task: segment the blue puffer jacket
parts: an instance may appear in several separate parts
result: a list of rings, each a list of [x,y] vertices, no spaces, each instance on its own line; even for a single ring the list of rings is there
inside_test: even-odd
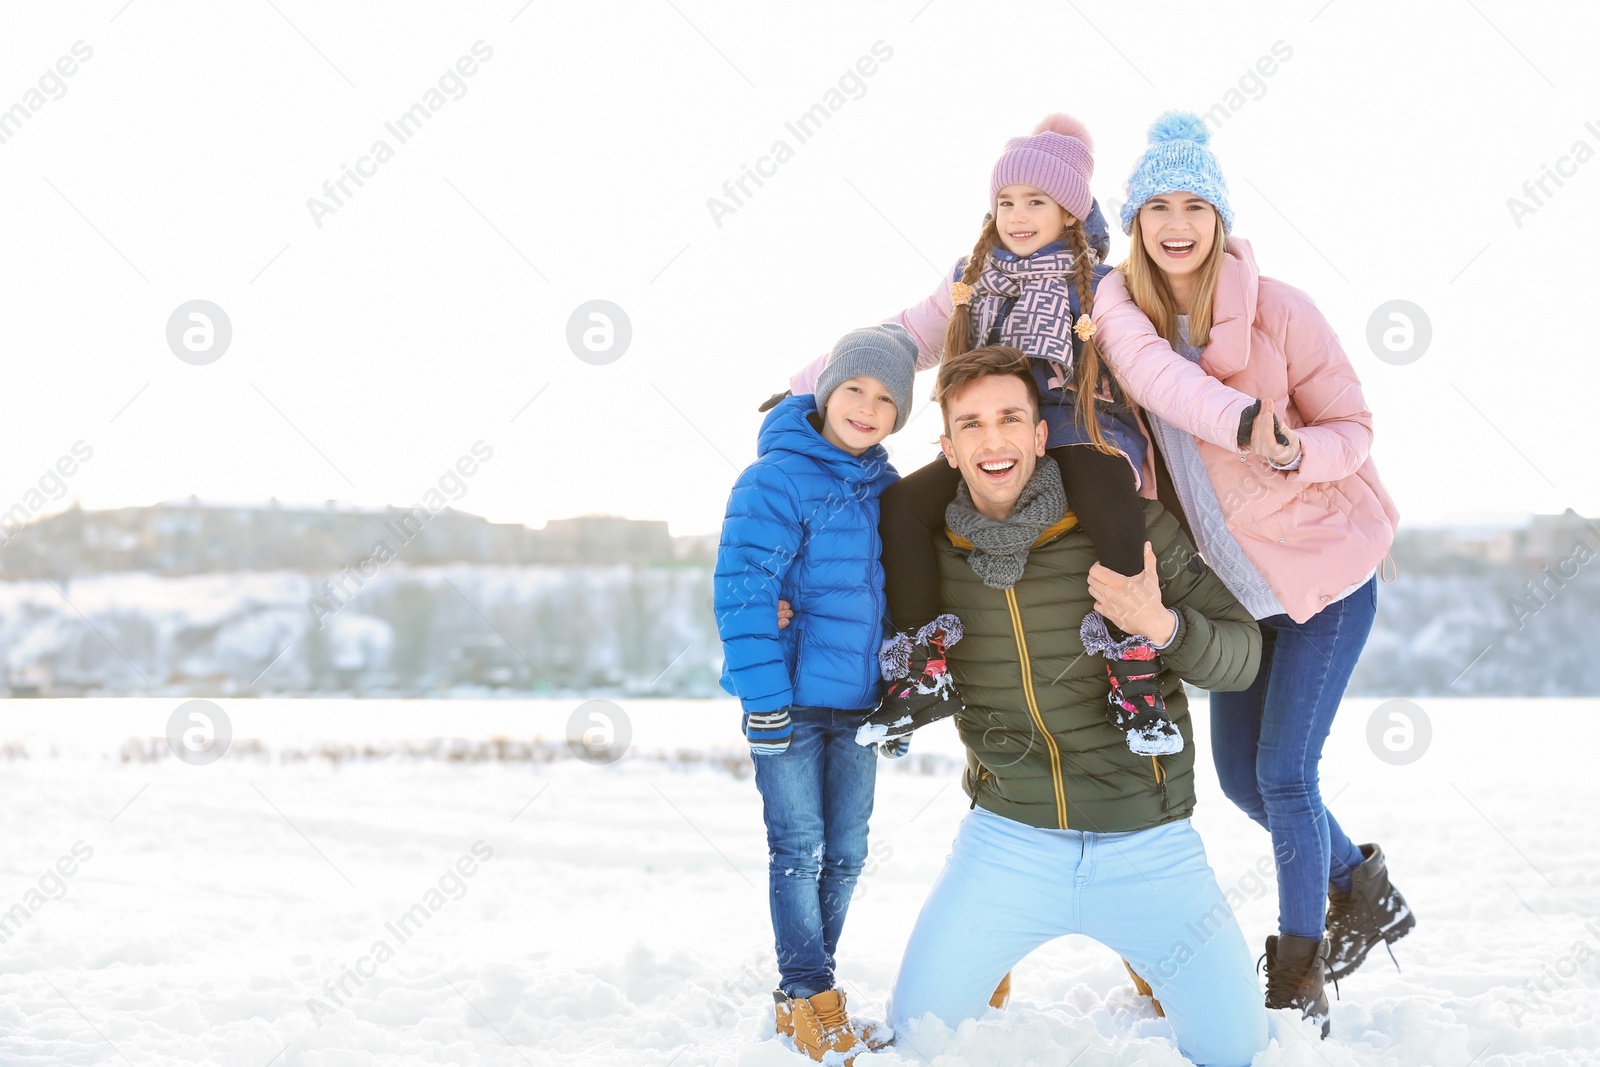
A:
[[[817,411],[813,394],[789,397],[768,413],[758,437],[758,459],[741,474],[731,491],[714,575],[714,609],[725,656],[722,687],[740,699],[745,712],[771,711],[797,704],[851,710],[876,708],[882,694],[876,654],[887,631],[884,576],[880,561],[879,495],[898,478],[880,445],[855,457],[827,442],[807,418]],[[790,601],[796,616],[785,629],[777,628],[778,599]]]

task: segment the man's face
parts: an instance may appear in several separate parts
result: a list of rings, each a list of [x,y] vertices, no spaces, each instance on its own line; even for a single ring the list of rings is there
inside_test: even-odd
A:
[[[1047,425],[1037,417],[1027,384],[1014,375],[989,375],[969,383],[958,393],[944,398],[947,432],[940,440],[947,461],[961,472],[980,514],[997,521],[1007,519],[1045,450]]]

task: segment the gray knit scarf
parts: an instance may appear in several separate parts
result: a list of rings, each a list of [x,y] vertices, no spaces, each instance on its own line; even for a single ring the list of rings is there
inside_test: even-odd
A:
[[[1030,548],[1042,533],[1066,515],[1067,503],[1060,468],[1051,456],[1039,457],[1035,471],[1022,491],[1010,516],[1001,522],[991,519],[977,511],[964,479],[959,485],[954,499],[946,508],[946,524],[952,532],[972,543],[974,547],[968,558],[969,565],[988,587],[1000,589],[1011,588],[1021,577]]]

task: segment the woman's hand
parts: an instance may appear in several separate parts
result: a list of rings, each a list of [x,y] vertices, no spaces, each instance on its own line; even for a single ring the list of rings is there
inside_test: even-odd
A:
[[[1144,546],[1144,568],[1138,576],[1130,577],[1117,573],[1097,562],[1089,570],[1088,585],[1097,611],[1108,620],[1130,634],[1143,634],[1157,645],[1164,645],[1172,639],[1177,625],[1174,615],[1162,603],[1156,561],[1151,544],[1147,541]]]
[[[1276,419],[1274,412],[1274,401],[1270,398],[1262,398],[1260,410],[1252,428],[1251,450],[1264,457],[1277,466],[1286,466],[1300,455],[1301,443],[1298,434],[1286,424]],[[1286,438],[1288,443],[1283,445],[1277,439],[1277,433]]]
[[[786,627],[793,618],[794,612],[790,603],[786,600],[780,599],[778,602],[778,627],[780,630]]]

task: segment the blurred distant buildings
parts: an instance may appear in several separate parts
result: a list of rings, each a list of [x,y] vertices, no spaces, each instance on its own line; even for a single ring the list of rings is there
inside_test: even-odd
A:
[[[1600,555],[1600,519],[1586,518],[1569,509],[1560,515],[1534,514],[1486,522],[1424,527],[1401,527],[1391,552],[1399,564],[1412,563],[1426,567],[1447,566],[1450,559],[1469,560],[1533,571],[1567,560],[1586,546],[1589,552]]]
[[[608,695],[720,697],[721,648],[710,603],[717,536],[672,537],[665,522],[593,516],[554,520],[537,529],[453,510],[212,503],[193,500],[100,511],[75,508],[19,526],[0,523],[0,695],[206,695],[539,696]],[[1392,550],[1399,578],[1380,587],[1377,620],[1351,684],[1351,696],[1600,696],[1600,662],[1588,637],[1600,628],[1600,521],[1569,513],[1402,528]]]
[[[383,539],[410,566],[451,563],[525,565],[711,563],[715,552],[715,538],[671,538],[665,521],[636,521],[604,515],[552,520],[542,529],[501,522],[449,508],[431,515],[424,509],[290,506],[281,504],[230,505],[191,500],[92,512],[74,507],[19,528],[0,543],[0,579],[140,571],[171,575],[247,570],[336,570],[367,555]]]

